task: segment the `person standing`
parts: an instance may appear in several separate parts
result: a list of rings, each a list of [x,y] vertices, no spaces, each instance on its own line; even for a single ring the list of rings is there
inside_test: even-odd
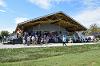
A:
[[[23,44],[25,44],[26,43],[25,38],[23,35]]]
[[[37,44],[38,42],[38,37],[39,36],[35,35],[35,39],[34,44]]]
[[[32,44],[35,44],[35,36],[32,36],[31,41],[32,39]]]
[[[40,44],[44,44],[44,39],[45,38],[41,37],[41,41]]]
[[[27,36],[27,45],[29,46],[31,39],[31,37],[29,36]]]
[[[48,43],[50,38],[48,37],[50,36],[46,36],[46,45]]]
[[[64,34],[62,38],[63,46],[66,46],[66,42],[67,38]]]

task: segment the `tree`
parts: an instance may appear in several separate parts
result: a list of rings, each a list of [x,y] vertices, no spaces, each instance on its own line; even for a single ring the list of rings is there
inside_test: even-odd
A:
[[[93,24],[89,26],[91,27],[86,31],[85,30],[85,35],[94,35],[96,38],[100,38],[100,27],[97,26],[97,24]]]
[[[90,25],[90,27],[91,33],[98,32],[98,28],[97,24],[94,24]]]
[[[1,31],[1,34],[0,34],[2,37],[7,36],[5,37],[9,36],[9,32],[7,31]]]

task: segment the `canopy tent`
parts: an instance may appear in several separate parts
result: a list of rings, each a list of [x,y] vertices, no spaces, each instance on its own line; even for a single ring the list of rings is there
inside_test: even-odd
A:
[[[57,25],[66,29],[67,31],[72,32],[79,31],[83,31],[87,29],[82,25],[81,25],[76,21],[75,20],[64,13],[62,12],[56,12],[58,13],[51,14],[41,17],[30,20],[28,20],[18,24],[16,30],[16,32],[19,28],[20,29],[24,31],[28,30],[29,29],[34,26],[45,24],[52,24]]]

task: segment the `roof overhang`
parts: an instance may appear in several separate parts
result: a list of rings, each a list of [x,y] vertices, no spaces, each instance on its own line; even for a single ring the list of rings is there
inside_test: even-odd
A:
[[[40,25],[43,24],[53,24],[58,25],[66,29],[71,32],[74,31],[81,31],[88,30],[82,25],[81,25],[76,21],[72,18],[62,12],[57,12],[59,13],[52,14],[42,17],[30,20],[26,21],[23,22],[18,24],[16,30],[16,32],[18,28],[19,28],[25,31],[26,30],[34,26]]]

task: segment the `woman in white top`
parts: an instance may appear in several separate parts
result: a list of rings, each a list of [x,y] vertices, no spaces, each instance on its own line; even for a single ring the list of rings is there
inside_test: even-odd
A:
[[[25,44],[26,43],[25,38],[24,36],[23,38],[23,44]]]
[[[38,40],[38,36],[36,35],[35,34],[35,39],[34,44],[37,44]]]
[[[32,39],[32,44],[35,44],[35,36],[32,36],[31,41]]]
[[[28,36],[27,39],[27,43],[28,47],[29,45],[31,42],[30,43],[31,39],[31,36]]]

